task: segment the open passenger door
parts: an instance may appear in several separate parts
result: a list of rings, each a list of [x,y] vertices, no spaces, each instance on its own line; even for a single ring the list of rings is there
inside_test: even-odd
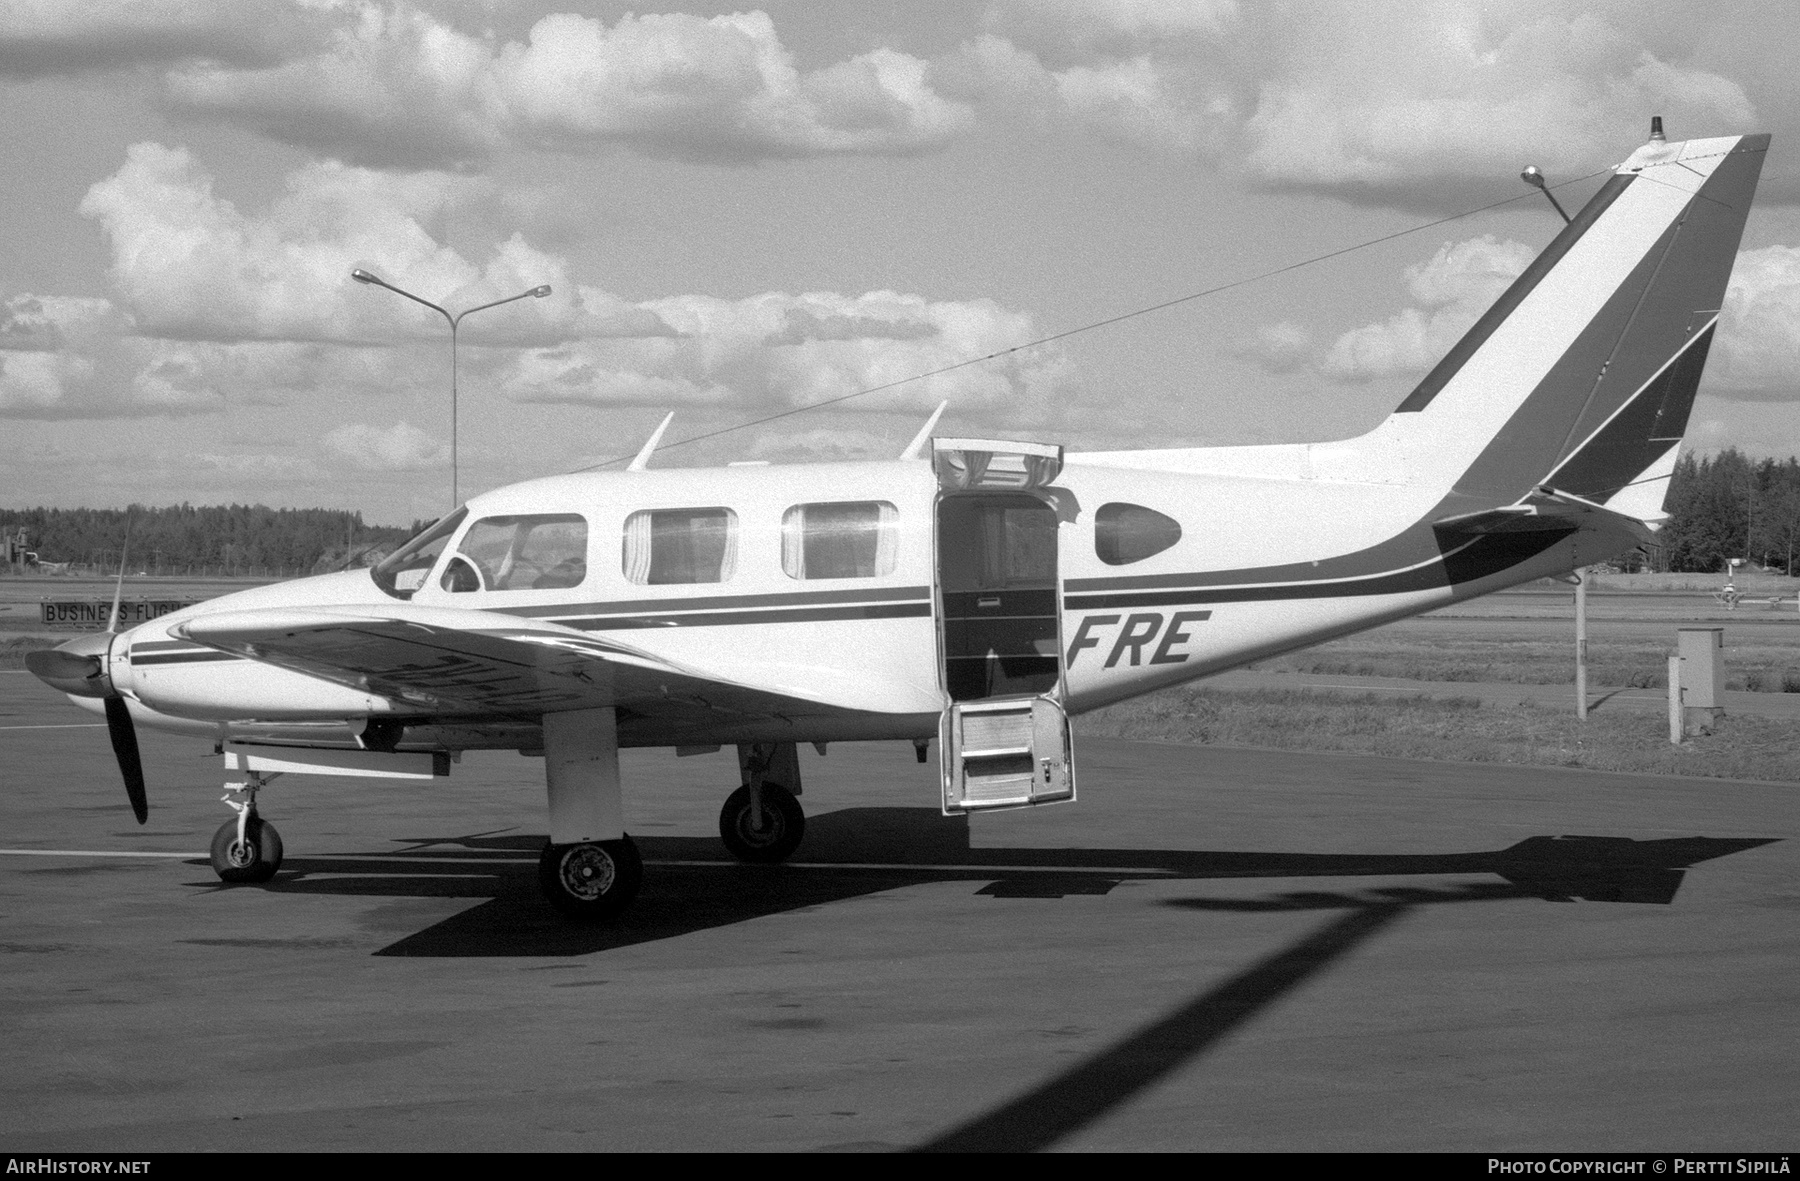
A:
[[[1064,696],[1057,510],[1043,494],[1062,468],[1062,448],[1058,445],[973,439],[941,439],[933,441],[933,460],[939,484],[936,527],[938,619],[942,686],[949,701],[939,723],[944,812],[949,813],[1034,805],[1075,799],[1071,731],[1062,703]]]

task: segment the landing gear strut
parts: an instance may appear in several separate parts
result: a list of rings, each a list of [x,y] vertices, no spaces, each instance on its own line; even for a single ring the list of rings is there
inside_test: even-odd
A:
[[[273,774],[250,772],[248,782],[225,784],[227,793],[221,800],[237,812],[237,817],[221,826],[212,839],[210,853],[211,864],[220,879],[231,884],[268,882],[279,869],[283,858],[283,847],[278,831],[257,814],[255,803],[257,792],[274,778]],[[234,800],[234,793],[243,798]]]
[[[615,840],[566,844],[547,844],[539,860],[539,882],[544,895],[556,909],[571,917],[587,920],[611,919],[623,910],[637,895],[642,879],[642,862],[636,846],[627,834]]]

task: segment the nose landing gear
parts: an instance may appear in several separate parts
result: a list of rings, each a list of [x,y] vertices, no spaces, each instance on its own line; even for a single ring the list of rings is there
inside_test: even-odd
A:
[[[739,744],[738,750],[742,785],[727,798],[718,820],[721,838],[728,851],[739,860],[751,863],[772,864],[784,861],[797,849],[804,835],[805,815],[797,798],[802,789],[796,743]]]
[[[249,772],[249,781],[241,783],[227,783],[223,801],[237,812],[237,817],[221,826],[212,839],[210,853],[211,865],[222,881],[235,884],[268,882],[279,869],[283,858],[282,841],[274,826],[262,820],[255,810],[256,793],[274,778],[273,774]],[[234,793],[241,795],[242,800],[232,798]]]
[[[784,861],[797,849],[804,835],[805,817],[799,801],[785,788],[777,783],[741,786],[727,798],[719,818],[721,840],[732,855],[745,862],[771,864]]]

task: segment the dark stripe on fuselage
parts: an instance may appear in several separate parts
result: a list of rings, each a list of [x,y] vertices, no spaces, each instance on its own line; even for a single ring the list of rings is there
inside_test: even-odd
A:
[[[717,626],[780,623],[809,623],[830,621],[887,619],[931,616],[931,605],[928,600],[916,602],[755,611],[715,611],[668,615],[647,615],[576,618],[549,618],[544,621],[582,630],[611,630]]]
[[[128,661],[135,667],[171,664],[181,664],[239,660],[243,658],[234,654],[203,648],[188,652],[141,655],[134,646]]]
[[[482,608],[519,616],[537,618],[576,615],[656,615],[679,611],[759,608],[926,599],[933,593],[929,586],[910,586],[862,589],[771,593],[747,595],[720,595],[679,598],[656,598],[607,602],[602,601],[511,607],[489,607],[484,604]]]
[[[1191,589],[1155,592],[1070,595],[1064,599],[1066,610],[1090,610],[1191,604],[1352,597],[1409,593],[1451,587],[1495,575],[1536,556],[1565,538],[1576,526],[1567,529],[1523,534],[1487,534],[1445,553],[1441,561],[1360,579],[1322,579],[1278,585],[1254,586],[1219,585],[1221,571],[1206,575],[1169,575],[1162,578],[1187,582]],[[1070,580],[1067,585],[1105,583],[1102,579]]]

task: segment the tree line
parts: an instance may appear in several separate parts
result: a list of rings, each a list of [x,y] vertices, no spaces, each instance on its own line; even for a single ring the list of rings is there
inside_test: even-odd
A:
[[[262,505],[195,506],[185,503],[166,507],[133,505],[126,509],[53,509],[0,510],[0,531],[13,536],[23,527],[29,550],[36,553],[39,563],[69,563],[78,568],[109,572],[117,569],[123,552],[129,571],[171,574],[305,574],[377,561],[413,531],[403,528],[365,525],[360,513],[326,509],[277,509]]]
[[[1753,563],[1791,574],[1800,571],[1800,458],[1754,460],[1732,447],[1710,457],[1683,456],[1677,463],[1664,508],[1670,515],[1660,534],[1660,569],[1687,572],[1719,572],[1730,558],[1747,558]]]

